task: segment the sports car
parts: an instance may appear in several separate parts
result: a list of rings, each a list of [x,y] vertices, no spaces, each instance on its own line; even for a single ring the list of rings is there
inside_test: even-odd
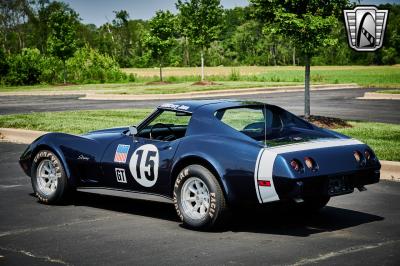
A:
[[[186,226],[195,229],[209,229],[224,222],[230,209],[243,204],[261,205],[278,201],[291,202],[307,210],[317,210],[324,207],[331,197],[351,193],[356,188],[361,191],[365,190],[365,185],[377,183],[380,177],[380,163],[372,149],[359,141],[333,131],[318,127],[277,106],[251,101],[225,100],[201,100],[197,101],[183,101],[161,105],[138,125],[100,130],[81,135],[51,133],[41,136],[28,146],[20,158],[20,164],[25,173],[30,176],[34,192],[42,203],[56,204],[70,197],[76,190],[117,196],[166,199],[174,204],[178,216]]]

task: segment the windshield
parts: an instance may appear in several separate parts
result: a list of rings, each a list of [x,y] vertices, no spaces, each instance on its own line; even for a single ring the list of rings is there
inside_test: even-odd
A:
[[[216,118],[227,125],[255,140],[261,142],[265,145],[270,146],[274,146],[312,140],[322,138],[332,138],[332,136],[313,129],[312,125],[292,114],[278,107],[265,105],[266,106],[254,106],[224,109],[218,110],[215,114]]]

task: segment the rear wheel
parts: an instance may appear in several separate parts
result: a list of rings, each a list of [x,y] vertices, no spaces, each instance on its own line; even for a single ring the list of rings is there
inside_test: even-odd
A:
[[[31,180],[33,189],[40,202],[48,204],[56,204],[61,202],[66,199],[69,190],[68,183],[64,168],[61,163],[59,159],[53,152],[46,150],[40,150],[36,155],[34,159],[32,164],[31,175]]]
[[[225,198],[221,188],[215,176],[206,168],[200,165],[191,165],[184,168],[177,177],[174,187],[174,200],[175,208],[179,217],[183,221],[184,225],[190,228],[200,230],[205,230],[222,224],[227,213],[227,208]]]

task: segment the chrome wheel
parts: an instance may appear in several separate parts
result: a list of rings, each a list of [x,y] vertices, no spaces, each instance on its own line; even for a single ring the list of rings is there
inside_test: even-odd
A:
[[[200,219],[204,218],[207,214],[209,210],[210,204],[210,195],[209,190],[206,184],[200,179],[196,177],[191,177],[186,180],[182,187],[181,194],[181,199],[183,211],[192,219]]]
[[[56,191],[58,183],[58,178],[61,174],[57,174],[57,171],[52,161],[48,159],[44,159],[38,165],[36,174],[38,189],[44,194],[48,196],[52,194]]]

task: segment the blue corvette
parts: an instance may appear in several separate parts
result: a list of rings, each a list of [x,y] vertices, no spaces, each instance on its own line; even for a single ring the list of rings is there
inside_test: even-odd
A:
[[[371,148],[359,141],[329,130],[319,128],[276,106],[257,102],[230,100],[205,100],[201,101],[185,101],[161,105],[137,126],[108,129],[90,132],[79,136],[60,133],[49,133],[34,141],[21,156],[20,164],[24,171],[31,179],[34,191],[41,202],[55,204],[63,200],[75,190],[121,196],[160,197],[173,201],[178,215],[186,226],[197,229],[207,229],[223,221],[229,208],[242,203],[261,204],[278,201],[292,201],[306,210],[317,210],[325,206],[331,197],[353,192],[355,188],[365,190],[364,185],[378,183],[380,176],[380,163]]]

